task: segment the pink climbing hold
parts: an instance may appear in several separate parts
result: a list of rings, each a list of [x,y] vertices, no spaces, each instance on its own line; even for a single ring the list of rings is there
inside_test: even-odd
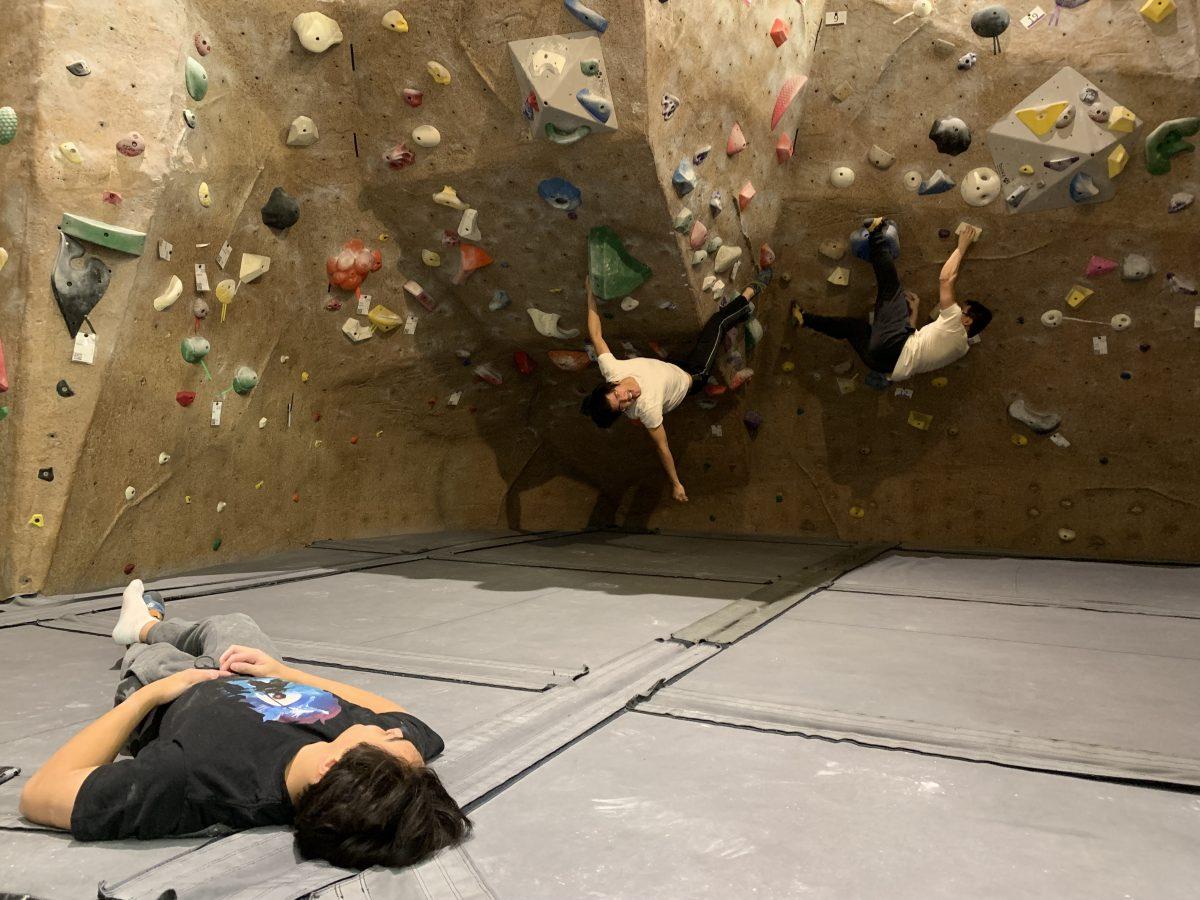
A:
[[[2,341],[0,344],[0,393],[8,392],[9,384],[4,353]]]
[[[704,245],[707,239],[708,229],[703,223],[697,220],[692,227],[689,239],[689,245],[694,250],[698,249]]]
[[[144,140],[138,132],[130,132],[128,135],[117,141],[116,148],[122,155],[132,158],[141,155],[145,149],[145,144]]]
[[[114,205],[119,205],[123,202],[123,198],[120,193],[109,190],[104,190],[102,193],[102,201]]]
[[[423,91],[409,88],[403,91],[404,101],[411,107],[415,108],[421,106],[423,99]]]
[[[1118,263],[1110,259],[1093,255],[1089,261],[1086,271],[1086,276],[1094,276],[1103,275],[1113,271],[1118,267]]]
[[[772,114],[771,125],[771,130],[774,130],[796,97],[807,83],[807,76],[793,76],[785,81],[779,90]]]
[[[793,157],[794,153],[794,147],[792,139],[787,133],[782,133],[775,147],[777,162],[781,164],[785,163]]]
[[[390,168],[395,169],[402,169],[415,163],[415,155],[412,151],[408,149],[405,143],[401,142],[393,147],[391,150],[384,154],[383,158]]]
[[[776,47],[780,46],[788,40],[789,34],[789,30],[787,25],[782,20],[777,18],[772,25],[769,34]]]
[[[766,269],[772,267],[776,259],[776,255],[772,248],[767,243],[763,243],[760,247],[759,252],[759,269]]]
[[[728,156],[733,156],[745,149],[748,143],[743,133],[739,123],[735,122],[731,130],[727,143],[726,151]]]
[[[199,32],[194,33],[194,45],[197,52],[200,56],[207,56],[213,50],[210,41]]]
[[[751,182],[748,180],[738,193],[737,198],[739,210],[744,211],[757,193]]]

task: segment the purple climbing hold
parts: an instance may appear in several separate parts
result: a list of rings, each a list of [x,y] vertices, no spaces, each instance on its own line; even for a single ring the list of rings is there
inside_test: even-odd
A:
[[[764,422],[764,418],[760,413],[751,410],[746,412],[743,418],[743,422],[747,431],[752,438],[757,436],[757,434]]]

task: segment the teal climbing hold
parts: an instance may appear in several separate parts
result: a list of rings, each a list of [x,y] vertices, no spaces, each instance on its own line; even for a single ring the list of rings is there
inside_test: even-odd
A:
[[[137,256],[143,255],[146,236],[145,232],[140,232],[87,217],[64,212],[59,227],[62,232],[75,238],[115,250]]]
[[[1195,145],[1184,139],[1200,132],[1200,117],[1187,117],[1163,122],[1148,135],[1146,141],[1146,164],[1148,172],[1155,175],[1167,174],[1171,169],[1170,158],[1181,153],[1195,151]],[[4,142],[0,133],[0,143]]]
[[[17,114],[13,108],[9,106],[0,107],[0,145],[4,145],[10,143],[14,138],[17,132],[18,126],[18,118]]]
[[[243,396],[248,395],[258,383],[259,377],[255,370],[247,366],[241,366],[236,371],[234,376],[233,387],[234,392]]]
[[[585,125],[581,125],[570,131],[565,131],[557,127],[552,123],[546,123],[545,130],[547,137],[551,142],[562,145],[572,144],[582,139],[592,132],[590,126]]]
[[[208,354],[211,348],[209,341],[202,337],[194,335],[183,338],[180,348],[183,359],[190,364],[200,363]]]
[[[189,96],[196,101],[202,101],[207,92],[208,88],[208,77],[205,69],[199,62],[188,56],[185,71],[185,83]]]
[[[652,274],[652,270],[627,252],[617,234],[608,226],[597,226],[590,231],[588,241],[590,283],[593,291],[599,299],[608,300],[630,294],[645,282]]]

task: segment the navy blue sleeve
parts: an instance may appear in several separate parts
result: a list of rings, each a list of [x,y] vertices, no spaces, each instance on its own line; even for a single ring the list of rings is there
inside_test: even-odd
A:
[[[178,834],[183,823],[186,792],[186,775],[181,747],[169,742],[156,742],[146,747],[137,757],[100,766],[86,777],[76,797],[71,816],[71,833],[78,841],[89,841],[131,838],[150,839]]]
[[[408,740],[412,742],[427,763],[439,756],[444,750],[444,740],[424,722],[408,713],[389,712],[376,715],[382,727],[400,727]]]

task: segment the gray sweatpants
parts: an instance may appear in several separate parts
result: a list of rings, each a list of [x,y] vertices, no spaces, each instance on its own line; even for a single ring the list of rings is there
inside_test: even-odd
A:
[[[230,646],[235,644],[259,649],[277,659],[281,656],[272,641],[247,614],[235,613],[209,617],[197,623],[174,619],[159,622],[149,629],[146,642],[128,646],[120,666],[121,678],[118,684],[114,704],[118,704],[144,685],[189,668],[216,668],[220,657]],[[157,725],[153,713],[140,724],[131,737],[128,747],[137,748],[144,743],[147,729]]]

